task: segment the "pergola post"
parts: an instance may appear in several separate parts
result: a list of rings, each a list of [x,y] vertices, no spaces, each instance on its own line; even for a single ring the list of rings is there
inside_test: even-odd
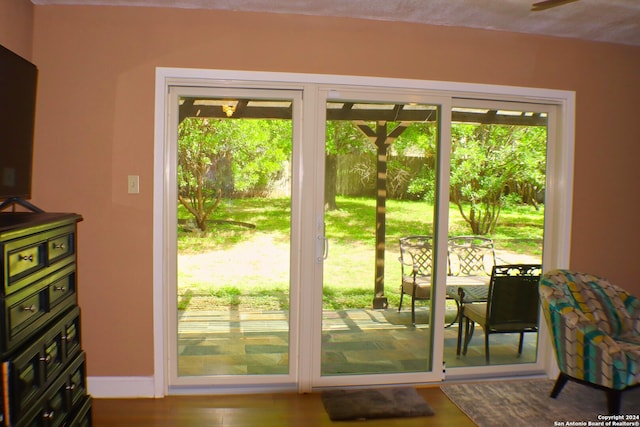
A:
[[[356,123],[359,129],[366,135],[367,135],[376,147],[377,157],[376,167],[377,171],[376,180],[376,204],[375,259],[374,292],[373,309],[384,309],[388,307],[388,300],[384,292],[384,280],[385,264],[384,260],[386,245],[386,209],[387,187],[387,158],[388,148],[403,131],[407,128],[407,124],[401,123],[388,134],[387,121],[378,121],[374,132],[369,126],[362,122]]]

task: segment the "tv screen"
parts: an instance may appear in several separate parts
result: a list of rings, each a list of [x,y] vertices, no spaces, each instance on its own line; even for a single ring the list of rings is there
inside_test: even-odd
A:
[[[38,69],[35,65],[4,47],[0,45],[0,200],[14,198],[31,199],[32,160],[37,80]]]

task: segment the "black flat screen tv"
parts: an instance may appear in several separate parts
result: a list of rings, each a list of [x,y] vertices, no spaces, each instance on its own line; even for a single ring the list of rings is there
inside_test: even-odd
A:
[[[27,200],[31,198],[32,164],[36,98],[38,70],[35,65],[8,49],[0,45],[0,202],[13,199]]]

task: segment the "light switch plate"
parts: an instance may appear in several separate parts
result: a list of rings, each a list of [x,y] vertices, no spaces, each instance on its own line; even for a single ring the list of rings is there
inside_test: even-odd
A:
[[[139,180],[139,176],[137,175],[129,175],[128,178],[128,193],[131,194],[138,194],[140,193]]]

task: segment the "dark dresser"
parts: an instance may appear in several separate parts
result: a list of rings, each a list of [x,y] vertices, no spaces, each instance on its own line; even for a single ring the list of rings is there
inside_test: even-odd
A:
[[[75,214],[16,212],[0,212],[0,241],[2,285],[0,289],[0,355],[2,359],[0,426],[23,427],[92,426],[91,398],[88,394],[86,380],[86,357],[81,345],[80,322],[80,310],[77,303],[76,250],[77,223],[83,218]]]

